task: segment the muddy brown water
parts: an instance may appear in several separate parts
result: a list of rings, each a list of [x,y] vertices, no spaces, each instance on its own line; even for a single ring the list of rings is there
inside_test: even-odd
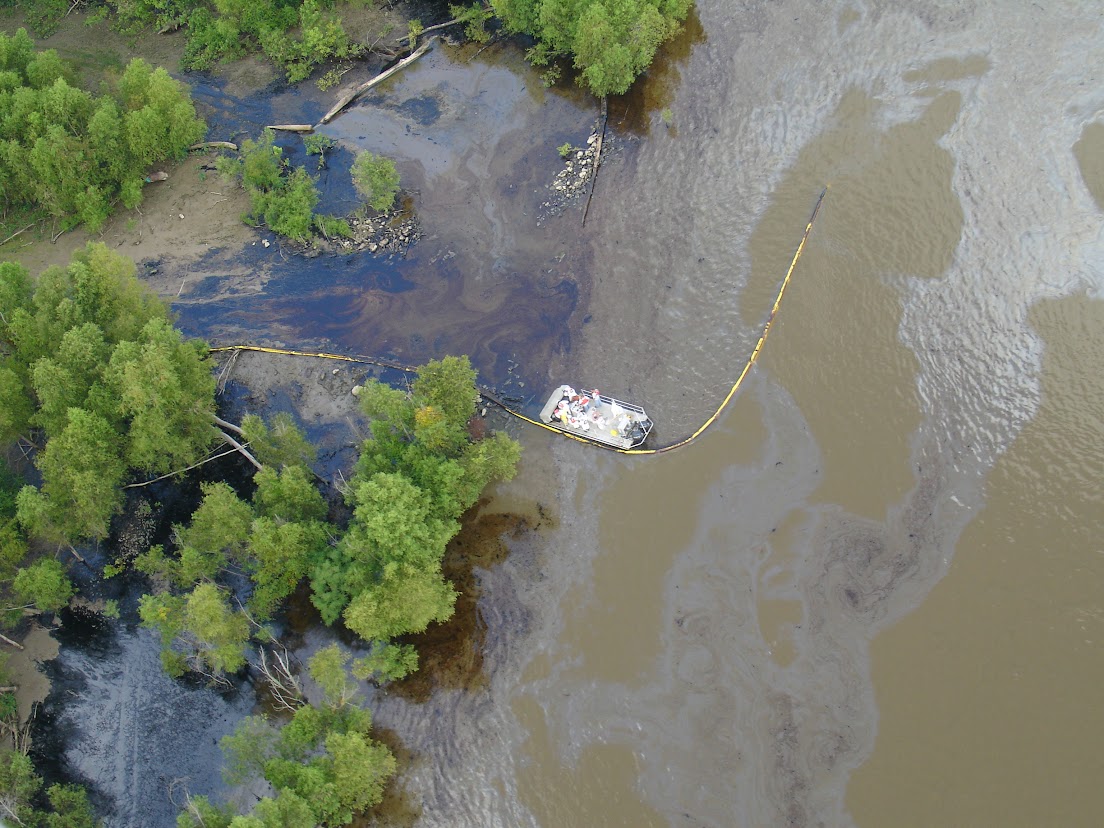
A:
[[[276,250],[210,254],[177,306],[196,331],[383,352],[411,359],[468,349],[486,378],[527,400],[535,383],[578,381],[647,405],[660,443],[684,437],[708,416],[745,362],[821,186],[831,189],[762,358],[727,413],[693,446],[656,458],[622,458],[510,425],[526,447],[519,475],[478,509],[466,615],[481,649],[433,650],[456,680],[370,697],[378,726],[407,752],[383,824],[501,826],[1020,825],[1098,825],[1104,816],[1097,745],[1104,724],[1092,694],[1102,677],[1100,360],[1104,169],[1104,30],[1092,5],[1065,1],[1043,10],[1028,2],[729,3],[701,0],[691,26],[648,81],[609,107],[620,150],[604,165],[585,228],[570,214],[538,224],[536,213],[558,163],[554,146],[584,140],[596,110],[580,96],[544,90],[509,47],[470,57],[439,51],[333,123],[341,144],[394,154],[415,192],[427,236],[402,260],[305,264]],[[193,262],[165,260],[165,284],[175,286]],[[296,114],[326,108],[321,98],[288,102]],[[304,636],[307,651],[329,639],[317,629]]]
[[[481,605],[490,618],[485,659],[491,686],[471,699],[443,692],[435,700],[447,723],[422,724],[421,709],[383,699],[379,715],[418,746],[404,782],[422,801],[421,825],[606,825],[1097,824],[1104,813],[1094,750],[1103,723],[1090,695],[1100,679],[1099,455],[1101,433],[1094,373],[1100,329],[1100,87],[1093,72],[1104,45],[1098,15],[1074,3],[1043,13],[1029,4],[747,4],[741,10],[699,3],[700,30],[671,75],[656,79],[672,118],[632,109],[650,96],[615,103],[610,110],[646,137],[604,170],[586,232],[593,281],[581,345],[553,365],[552,377],[580,374],[647,403],[664,441],[683,436],[704,419],[744,362],[821,185],[830,193],[762,361],[734,405],[699,442],[670,456],[624,459],[527,434],[526,477],[499,490],[510,497],[553,491],[561,529],[545,544],[516,543],[516,553],[484,576]]]

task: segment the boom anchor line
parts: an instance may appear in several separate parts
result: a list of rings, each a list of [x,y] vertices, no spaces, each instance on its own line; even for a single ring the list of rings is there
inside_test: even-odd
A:
[[[732,400],[760,356],[796,267],[805,247],[828,190],[826,185],[820,193],[776,296],[758,340],[738,377],[714,413],[688,437],[669,445],[653,449],[624,449],[588,440],[552,427],[511,408],[493,392],[483,387],[478,388],[481,397],[522,421],[588,445],[626,455],[657,455],[688,445],[699,437],[715,422]],[[417,373],[417,368],[402,364],[396,361],[357,355],[347,355],[240,344],[210,348],[210,352],[238,352],[245,351],[327,359],[362,364],[369,364],[395,369],[409,373]]]

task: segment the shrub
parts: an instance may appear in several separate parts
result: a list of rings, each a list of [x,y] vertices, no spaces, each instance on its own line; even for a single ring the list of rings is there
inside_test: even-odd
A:
[[[315,182],[303,167],[297,167],[286,174],[287,163],[280,148],[275,145],[273,131],[267,130],[258,141],[247,140],[242,143],[240,159],[218,159],[216,168],[227,177],[239,177],[250,198],[252,212],[244,218],[250,223],[263,223],[275,232],[297,241],[308,240],[315,221],[314,209],[319,197]]]
[[[351,173],[354,186],[372,208],[381,212],[389,210],[393,205],[399,188],[400,178],[394,164],[390,159],[367,152],[361,152],[355,158],[352,166]]]
[[[535,65],[546,66],[562,57],[569,57],[581,72],[579,80],[596,95],[623,94],[637,76],[647,68],[659,46],[677,33],[690,8],[691,0],[491,0],[491,5],[508,30],[533,35],[538,41],[527,55]]]

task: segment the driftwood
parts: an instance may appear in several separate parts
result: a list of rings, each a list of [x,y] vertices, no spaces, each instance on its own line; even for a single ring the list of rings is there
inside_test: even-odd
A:
[[[298,678],[291,667],[290,657],[285,647],[282,655],[276,652],[274,646],[272,650],[272,664],[268,662],[267,653],[264,647],[259,647],[260,671],[268,681],[272,696],[278,707],[293,713],[305,704],[304,695]]]
[[[276,125],[271,125],[267,126],[268,129],[291,132],[304,133],[310,133],[314,131],[314,126],[309,124],[280,124]]]
[[[20,650],[24,650],[25,649],[23,645],[6,636],[7,635],[0,634],[0,640]]]
[[[238,145],[234,143],[226,141],[209,141],[207,142],[201,142],[194,144],[189,147],[189,150],[197,150],[213,148],[223,148],[238,151]]]
[[[1,246],[12,240],[34,226],[40,222],[34,222],[21,229],[16,231],[0,242],[0,246]]]
[[[264,468],[249,451],[242,444],[220,429],[216,429],[219,436],[241,454],[259,470]]]
[[[225,391],[226,384],[229,379],[236,361],[242,352],[239,350],[234,350],[229,358],[223,365],[219,375],[216,387],[216,391],[219,395]]]
[[[138,488],[150,485],[164,479],[185,473],[207,463],[235,453],[236,449],[232,448],[228,450],[214,455],[196,463],[181,469],[161,475],[153,479],[143,482],[124,485],[122,489]]]
[[[334,106],[322,117],[320,124],[326,124],[357,97],[364,92],[370,89],[408,66],[426,53],[438,38],[434,37],[428,40],[408,57],[366,82],[356,87],[351,91],[342,96]]]
[[[243,430],[238,426],[228,421],[221,419],[216,415],[212,415],[213,421],[222,428],[227,429],[241,436],[245,436]]]
[[[430,26],[423,29],[419,32],[419,36],[422,36],[431,32],[443,29],[456,24],[463,22],[461,18],[455,18],[451,20]],[[409,38],[402,38],[403,42]]]
[[[581,223],[585,224],[586,218],[594,191],[598,170],[601,160],[601,156],[602,146],[608,118],[607,99],[604,95],[602,101],[602,111],[601,126],[595,146],[593,171],[592,172],[589,191],[584,209]]]

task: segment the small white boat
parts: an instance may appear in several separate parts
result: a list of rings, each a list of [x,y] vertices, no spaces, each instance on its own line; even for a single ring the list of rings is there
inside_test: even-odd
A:
[[[645,411],[641,407],[602,395],[597,390],[580,392],[568,385],[561,385],[552,392],[541,412],[540,422],[577,437],[622,449],[631,449],[643,444],[651,430],[652,424]]]

